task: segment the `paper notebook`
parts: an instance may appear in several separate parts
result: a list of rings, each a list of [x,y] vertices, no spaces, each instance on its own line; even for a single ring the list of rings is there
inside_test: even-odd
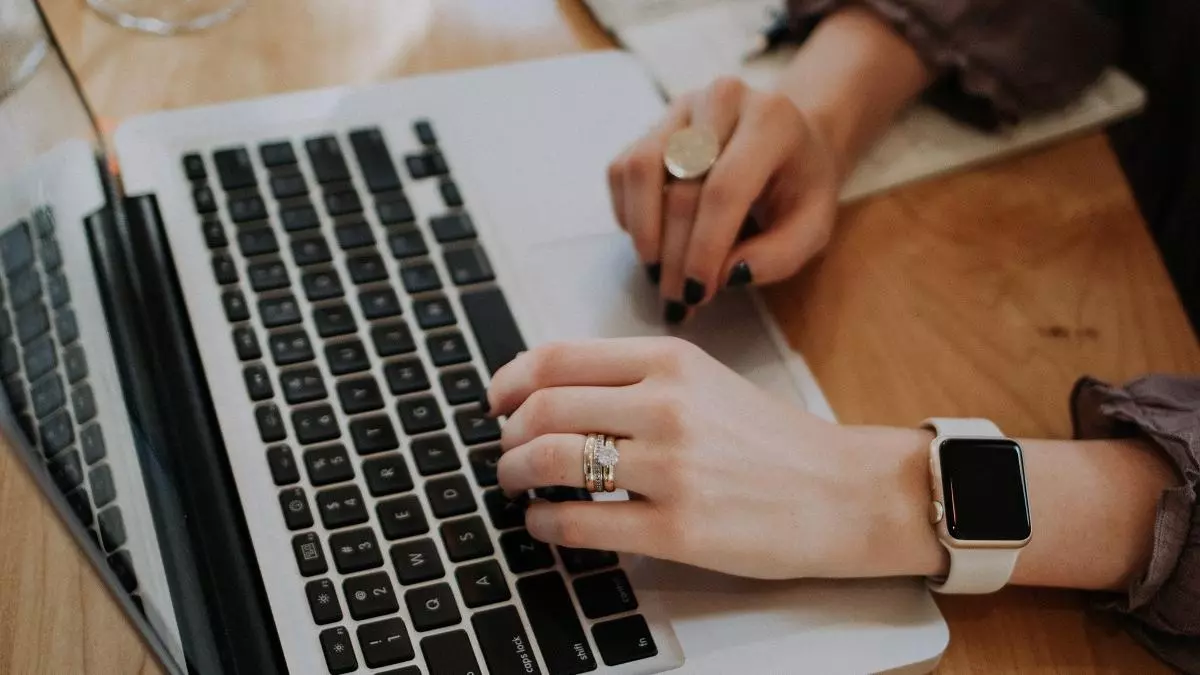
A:
[[[1001,132],[982,132],[954,120],[930,106],[917,103],[899,116],[893,127],[863,159],[844,187],[842,201],[853,200],[907,183],[1023,151],[1074,134],[1098,128],[1142,109],[1146,95],[1138,84],[1119,70],[1110,69],[1071,106],[1032,118]],[[777,74],[796,51],[792,47],[747,62],[746,55],[762,28],[770,22],[772,12],[782,10],[781,0],[584,0],[599,22],[626,48],[638,56],[669,97],[704,86],[720,75],[736,75],[758,88],[771,88]]]

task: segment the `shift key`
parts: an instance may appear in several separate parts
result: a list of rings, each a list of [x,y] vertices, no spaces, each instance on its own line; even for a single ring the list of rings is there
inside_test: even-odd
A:
[[[544,660],[551,675],[573,675],[597,669],[597,664],[561,576],[555,571],[522,578],[516,584]]]
[[[520,617],[516,609],[510,605],[478,613],[472,618],[472,623],[489,671],[493,675],[532,675],[541,673],[535,658],[531,652],[532,646],[526,634]]]

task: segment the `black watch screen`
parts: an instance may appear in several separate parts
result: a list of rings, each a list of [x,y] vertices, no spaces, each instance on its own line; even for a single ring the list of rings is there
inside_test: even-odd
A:
[[[955,539],[967,541],[1023,541],[1030,536],[1031,526],[1021,447],[1008,439],[971,439],[951,438],[943,441],[939,447],[945,514],[949,534]]]

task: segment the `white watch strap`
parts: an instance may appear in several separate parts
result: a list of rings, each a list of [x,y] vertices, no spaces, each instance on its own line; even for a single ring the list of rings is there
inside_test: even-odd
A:
[[[1004,435],[998,426],[988,419],[980,418],[929,418],[923,422],[922,426],[932,429],[939,436],[986,437],[1004,438]]]

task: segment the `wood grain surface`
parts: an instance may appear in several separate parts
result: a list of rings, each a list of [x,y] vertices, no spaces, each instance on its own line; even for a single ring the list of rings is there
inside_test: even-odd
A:
[[[920,184],[847,207],[828,253],[798,278],[768,290],[768,299],[792,342],[806,357],[839,417],[846,422],[910,425],[930,415],[988,415],[1012,435],[1061,438],[1071,434],[1066,402],[1072,383],[1083,373],[1118,381],[1147,372],[1200,372],[1200,350],[1104,137],[1094,135],[980,169]],[[487,65],[612,46],[577,0],[381,0],[346,3],[317,0],[255,0],[231,22],[203,33],[170,38],[139,35],[112,26],[84,8],[81,0],[45,0],[44,6],[97,112],[110,123],[137,113],[337,84],[373,82],[412,73]],[[0,451],[0,674],[156,672],[155,666],[16,462]],[[948,673],[1163,672],[1167,671],[1106,618],[1089,613],[1082,594],[1044,589],[1012,589],[991,597],[938,599],[951,627],[952,642],[938,671]]]

